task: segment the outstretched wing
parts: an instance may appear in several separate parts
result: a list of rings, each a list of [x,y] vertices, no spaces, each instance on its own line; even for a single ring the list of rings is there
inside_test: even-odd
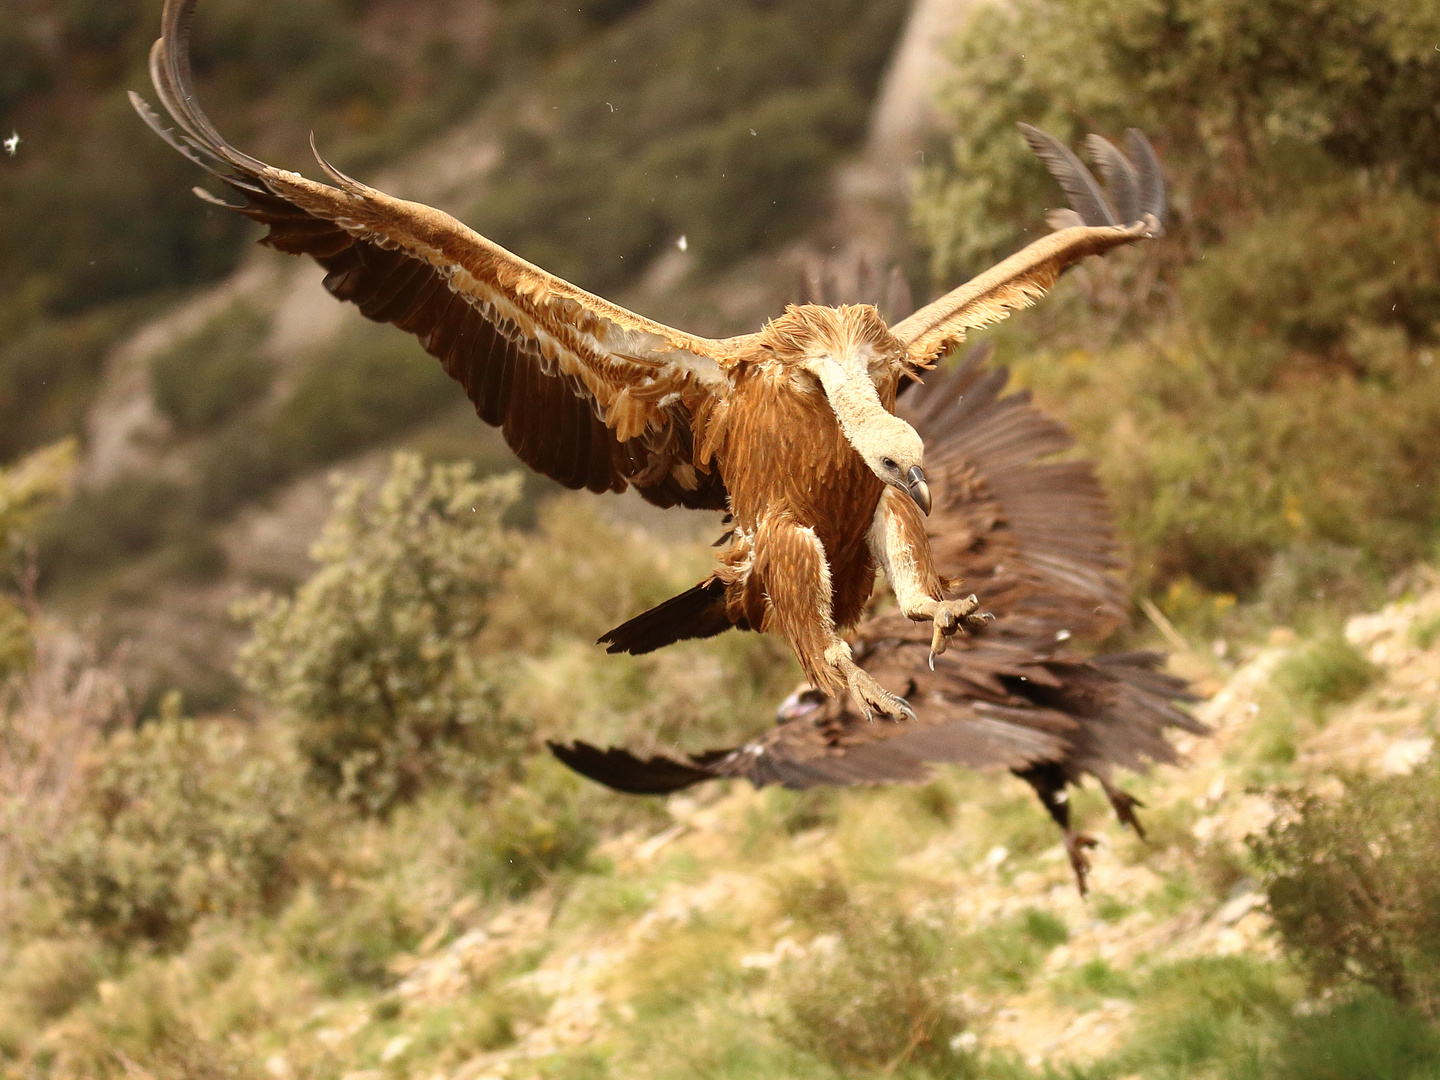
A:
[[[1089,776],[1097,779],[1122,822],[1140,831],[1134,799],[1113,783],[1116,766],[1141,771],[1154,762],[1175,763],[1178,756],[1165,734],[1172,727],[1203,735],[1209,730],[1174,704],[1192,698],[1184,682],[1156,670],[1164,657],[1153,653],[1103,656],[1088,660],[1052,655],[1043,643],[993,631],[937,658],[934,673],[926,665],[929,640],[885,640],[881,625],[863,627],[857,658],[884,685],[907,696],[918,718],[902,722],[865,720],[845,700],[821,698],[808,689],[782,706],[780,724],[742,746],[679,760],[664,755],[643,757],[618,748],[603,750],[585,743],[549,744],[554,756],[582,775],[629,794],[663,794],[716,778],[744,777],[758,787],[776,783],[794,789],[923,782],[937,763],[1006,768],[1030,783],[1060,830],[1082,893],[1085,889],[1087,838],[1072,831],[1065,789]]]
[[[1036,641],[994,632],[937,658],[934,673],[927,666],[928,640],[895,641],[861,635],[862,664],[883,684],[909,697],[918,719],[899,722],[865,720],[843,699],[826,699],[807,689],[780,709],[781,722],[740,747],[696,755],[683,762],[666,756],[643,758],[620,749],[600,750],[583,743],[551,746],[575,770],[624,792],[655,794],[681,789],[707,779],[742,776],[758,786],[778,784],[796,789],[923,781],[935,763],[1024,771],[1046,765],[1059,765],[1070,783],[1092,774],[1108,784],[1115,766],[1141,771],[1153,762],[1173,763],[1178,759],[1164,732],[1173,727],[1203,735],[1207,729],[1174,704],[1191,698],[1184,682],[1156,670],[1165,657],[1155,653],[1125,654],[1086,659],[1038,650]]]
[[[1063,187],[1074,209],[1051,215],[1051,223],[1060,228],[894,325],[891,332],[906,346],[911,363],[924,366],[964,339],[967,332],[1001,320],[1017,309],[1030,306],[1052,288],[1063,271],[1090,255],[1100,255],[1120,246],[1161,235],[1165,213],[1165,193],[1158,161],[1146,137],[1136,129],[1126,131],[1128,158],[1100,136],[1090,135],[1089,145],[1111,187],[1112,200],[1073,152],[1051,136],[1022,123],[1023,136]]]
[[[335,297],[355,303],[366,317],[412,332],[466,390],[483,421],[501,428],[508,443],[524,463],[568,487],[620,491],[631,485],[656,504],[721,509],[727,500],[719,475],[697,470],[693,462],[692,420],[725,392],[725,378],[716,361],[727,346],[667,327],[603,300],[533,266],[438,210],[372,190],[319,161],[333,184],[317,183],[234,150],[220,135],[197,105],[190,68],[189,35],[196,0],[165,0],[162,36],[151,49],[151,76],[161,104],[180,130],[172,132],[137,94],[130,99],[144,120],[170,145],[239,194],[244,203],[225,204],[197,188],[197,194],[270,227],[262,242],[287,253],[310,255],[328,271],[324,284]]]

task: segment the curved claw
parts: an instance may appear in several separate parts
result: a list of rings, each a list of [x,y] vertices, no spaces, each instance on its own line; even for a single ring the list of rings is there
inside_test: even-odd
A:
[[[950,637],[938,619],[934,624],[930,649],[929,664],[930,670],[935,671],[934,663],[935,657],[942,655],[948,650]],[[950,633],[954,632],[953,628]]]

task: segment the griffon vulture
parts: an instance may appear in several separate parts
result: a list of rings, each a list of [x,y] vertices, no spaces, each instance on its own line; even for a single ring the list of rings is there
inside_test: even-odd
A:
[[[1088,775],[1098,780],[1120,820],[1140,833],[1134,799],[1116,786],[1112,770],[1178,760],[1165,732],[1175,728],[1201,735],[1209,730],[1174,704],[1191,698],[1184,682],[1159,671],[1160,654],[1134,653],[1085,657],[1073,642],[1103,637],[1125,620],[1126,602],[1110,514],[1092,467],[1084,461],[1041,461],[1073,444],[1068,430],[1036,409],[1024,393],[1000,397],[1008,372],[986,367],[983,347],[973,350],[953,373],[902,392],[897,410],[925,439],[935,504],[926,526],[938,573],[964,577],[994,619],[955,643],[929,666],[930,635],[893,607],[874,607],[849,638],[855,661],[888,690],[907,699],[917,715],[913,722],[870,722],[847,702],[804,687],[780,705],[775,726],[741,746],[682,757],[641,757],[621,748],[550,744],[555,755],[577,772],[623,792],[659,795],[725,776],[797,788],[924,781],[934,762],[1009,769],[1030,783],[1060,829],[1082,894],[1092,840],[1072,829],[1066,788]]]
[[[922,438],[892,411],[899,382],[927,368],[967,333],[1034,302],[1072,263],[1159,233],[1165,195],[1154,153],[1138,131],[1127,134],[1131,161],[1112,148],[1103,161],[1118,194],[1113,205],[1070,151],[1038,131],[1025,134],[1071,196],[1081,222],[1054,232],[891,328],[872,306],[793,306],[757,333],[721,340],[698,337],[626,310],[535,267],[436,209],[387,196],[319,161],[330,185],[268,165],[229,146],[198,106],[190,69],[189,34],[196,0],[165,0],[162,35],[151,51],[151,77],[160,102],[180,130],[172,132],[136,94],[130,98],[144,120],[176,149],[242,197],[233,206],[197,189],[197,194],[270,227],[262,243],[288,253],[310,255],[328,271],[325,287],[369,317],[413,333],[465,389],[483,421],[500,427],[509,446],[524,463],[567,487],[619,492],[631,486],[654,505],[729,510],[735,526],[712,579],[608,638],[613,649],[646,649],[734,626],[778,632],[787,639],[812,684],[830,695],[848,691],[862,712],[909,717],[911,708],[858,666],[840,632],[859,618],[881,565],[906,617],[931,623],[937,652],[959,628],[979,622],[974,598],[957,599],[934,569],[921,516],[931,508]]]

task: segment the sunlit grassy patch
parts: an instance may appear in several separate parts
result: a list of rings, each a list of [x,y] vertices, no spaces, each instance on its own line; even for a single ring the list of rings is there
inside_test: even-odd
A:
[[[1290,655],[1276,668],[1273,684],[1282,692],[1319,718],[1327,708],[1348,702],[1359,696],[1379,675],[1378,669],[1338,632],[1330,632],[1319,637]]]

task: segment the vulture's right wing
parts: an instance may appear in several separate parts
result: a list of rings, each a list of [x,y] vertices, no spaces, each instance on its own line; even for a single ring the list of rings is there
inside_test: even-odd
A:
[[[287,253],[309,255],[328,271],[324,286],[339,299],[355,303],[366,317],[410,331],[464,388],[484,422],[500,427],[509,446],[524,463],[568,487],[620,491],[633,484],[651,503],[719,509],[728,501],[719,475],[697,470],[693,462],[693,416],[712,407],[727,385],[719,363],[729,346],[682,332],[637,315],[537,268],[434,208],[392,197],[345,176],[320,159],[332,184],[318,183],[245,155],[226,142],[198,106],[191,73],[188,39],[196,0],[165,0],[162,35],[150,53],[151,78],[160,102],[179,129],[173,132],[140,97],[130,95],[136,110],[157,135],[244,199],[232,206],[197,188],[198,195],[269,227],[264,243]]]

